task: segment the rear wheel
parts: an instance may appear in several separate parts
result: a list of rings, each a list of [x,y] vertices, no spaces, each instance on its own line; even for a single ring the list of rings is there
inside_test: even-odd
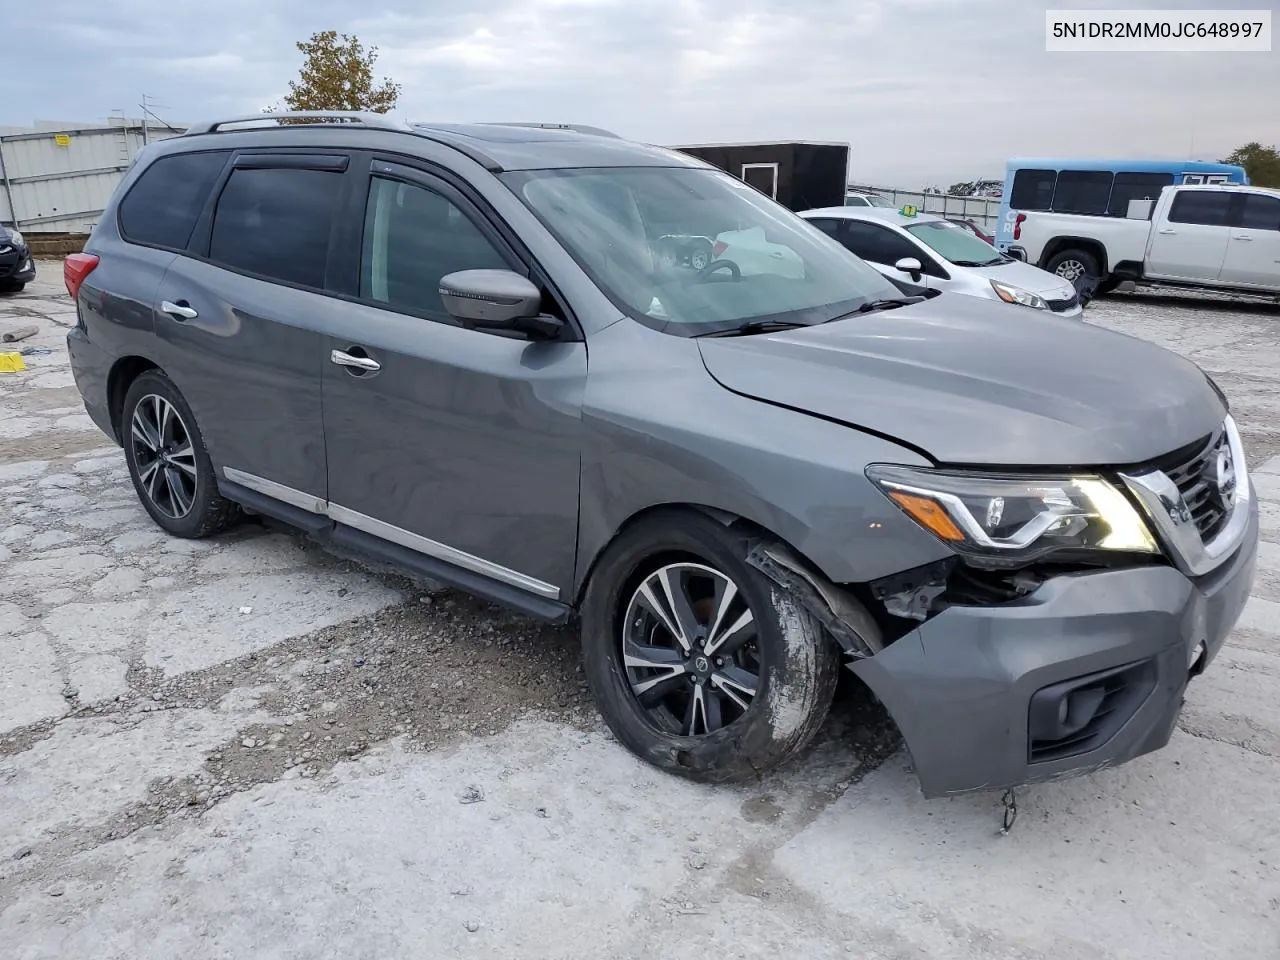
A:
[[[219,495],[212,465],[190,408],[174,384],[160,372],[153,370],[142,373],[132,384],[126,394],[120,427],[129,471],[139,499],[153,520],[168,533],[185,538],[202,538],[226,529],[239,518],[238,506]]]
[[[1087,287],[1096,288],[1102,281],[1101,268],[1096,257],[1087,251],[1076,249],[1068,249],[1055,254],[1047,263],[1045,269],[1063,279],[1071,282],[1078,292]]]
[[[829,710],[839,673],[839,652],[820,625],[792,596],[762,575],[744,559],[752,540],[698,513],[672,512],[650,518],[618,537],[601,558],[589,584],[582,612],[582,640],[587,678],[601,714],[620,741],[640,758],[669,771],[703,782],[744,780],[759,775],[800,751],[817,731]]]

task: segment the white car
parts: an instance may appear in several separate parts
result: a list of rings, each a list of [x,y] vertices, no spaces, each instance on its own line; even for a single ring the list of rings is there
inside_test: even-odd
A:
[[[805,211],[800,214],[899,286],[906,284],[991,299],[1048,311],[1063,317],[1080,317],[1083,310],[1075,287],[1067,280],[1003,254],[965,229],[941,217],[927,214],[906,215],[899,211],[868,207],[833,207]]]
[[[877,194],[855,191],[846,191],[845,205],[853,207],[871,207],[892,209],[896,206],[885,198]]]
[[[712,249],[712,266],[723,262],[727,271],[742,276],[774,275],[790,279],[804,279],[804,261],[789,246],[768,241],[762,227],[754,227],[746,230],[730,231],[718,234]]]

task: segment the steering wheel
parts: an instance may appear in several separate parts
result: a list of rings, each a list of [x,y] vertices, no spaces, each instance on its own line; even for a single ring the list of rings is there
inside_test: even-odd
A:
[[[729,280],[736,281],[741,280],[741,270],[735,262],[728,260],[714,260],[694,276],[694,282],[699,283],[710,282],[713,275],[719,271],[727,269],[730,274]]]

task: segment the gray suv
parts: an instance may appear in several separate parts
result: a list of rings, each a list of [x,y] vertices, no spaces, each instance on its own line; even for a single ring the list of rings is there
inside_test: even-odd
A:
[[[621,742],[649,763],[704,782],[752,778],[799,751],[821,726],[843,664],[887,707],[903,734],[926,796],[1001,787],[1117,764],[1167,743],[1188,681],[1214,657],[1250,594],[1258,533],[1257,504],[1226,398],[1196,365],[1136,338],[970,298],[910,299],[830,238],[741,181],[688,156],[588,129],[532,125],[399,125],[383,117],[290,115],[270,126],[210,122],[143,151],[65,276],[80,318],[67,338],[77,384],[92,418],[124,448],[137,495],[157,524],[176,537],[207,537],[254,513],[548,621],[580,623],[585,668],[598,708]],[[709,238],[710,261],[662,255],[664,237]]]

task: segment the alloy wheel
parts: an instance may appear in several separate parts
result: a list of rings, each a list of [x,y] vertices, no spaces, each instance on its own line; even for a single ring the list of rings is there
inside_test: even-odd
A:
[[[1069,259],[1061,262],[1056,269],[1056,275],[1075,284],[1085,276],[1087,272],[1084,265],[1079,260]]]
[[[170,401],[156,394],[146,394],[135,406],[131,422],[130,436],[139,483],[153,506],[164,515],[173,519],[180,519],[188,514],[194,505],[198,472],[194,448],[190,434],[180,414]]]
[[[689,562],[668,564],[648,575],[636,589],[627,607],[621,641],[626,679],[632,693],[654,723],[669,732],[685,736],[703,736],[723,728],[744,716],[757,696],[762,670],[755,617],[744,595],[729,577],[710,566]]]

